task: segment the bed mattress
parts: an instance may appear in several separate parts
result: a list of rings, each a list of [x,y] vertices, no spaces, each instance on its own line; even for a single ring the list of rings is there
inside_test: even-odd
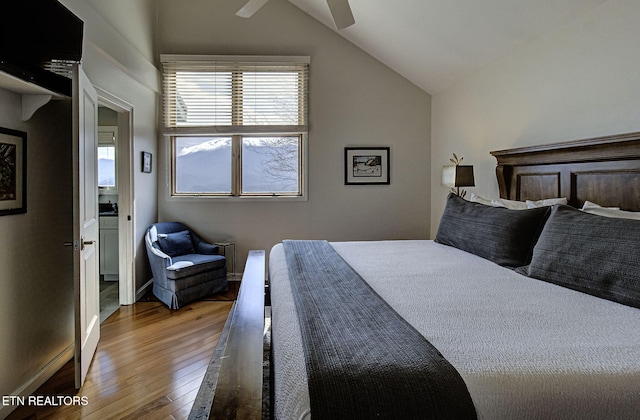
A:
[[[581,419],[636,418],[640,408],[640,310],[527,277],[461,250],[426,240],[410,241],[335,242],[331,245],[369,284],[383,298],[445,356],[458,371],[467,385],[480,419],[543,418]],[[269,259],[269,274],[272,308],[272,340],[274,388],[274,415],[280,419],[310,418],[306,371],[300,331],[282,244],[272,247]]]

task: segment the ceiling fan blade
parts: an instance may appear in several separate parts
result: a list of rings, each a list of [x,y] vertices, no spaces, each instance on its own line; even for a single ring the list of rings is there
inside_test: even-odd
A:
[[[343,29],[354,24],[355,22],[348,0],[327,0],[328,5],[334,21],[335,25],[337,29]]]
[[[237,16],[245,18],[249,18],[268,2],[268,0],[249,0],[236,14]]]

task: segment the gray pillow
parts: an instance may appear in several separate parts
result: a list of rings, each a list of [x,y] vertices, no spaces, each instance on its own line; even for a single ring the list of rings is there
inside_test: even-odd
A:
[[[523,274],[572,289],[627,305],[640,308],[640,221],[635,220],[611,218],[585,213],[567,206],[554,206],[535,247],[530,265],[516,270]]]
[[[502,266],[511,267],[516,267],[525,265],[529,262],[532,250],[547,217],[550,208],[545,207],[522,210],[514,210],[502,207],[492,207],[477,203],[467,201],[454,194],[449,194],[444,212],[435,238],[435,242],[455,247],[492,261]]]

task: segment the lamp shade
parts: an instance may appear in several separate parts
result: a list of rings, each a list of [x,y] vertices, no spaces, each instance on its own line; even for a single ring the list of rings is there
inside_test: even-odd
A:
[[[442,175],[442,185],[449,187],[470,187],[475,186],[473,169],[473,165],[451,165],[449,166],[443,166]]]

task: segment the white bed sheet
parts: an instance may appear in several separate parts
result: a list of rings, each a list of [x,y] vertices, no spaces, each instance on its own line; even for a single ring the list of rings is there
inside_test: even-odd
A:
[[[332,244],[339,254],[399,313],[434,345],[458,371],[467,384],[480,419],[582,419],[637,418],[640,414],[640,310],[529,278],[465,252],[430,241],[406,241],[337,242]],[[269,258],[269,273],[272,307],[273,368],[275,393],[275,416],[280,419],[309,418],[309,401],[301,339],[282,246],[278,243],[271,251]]]

